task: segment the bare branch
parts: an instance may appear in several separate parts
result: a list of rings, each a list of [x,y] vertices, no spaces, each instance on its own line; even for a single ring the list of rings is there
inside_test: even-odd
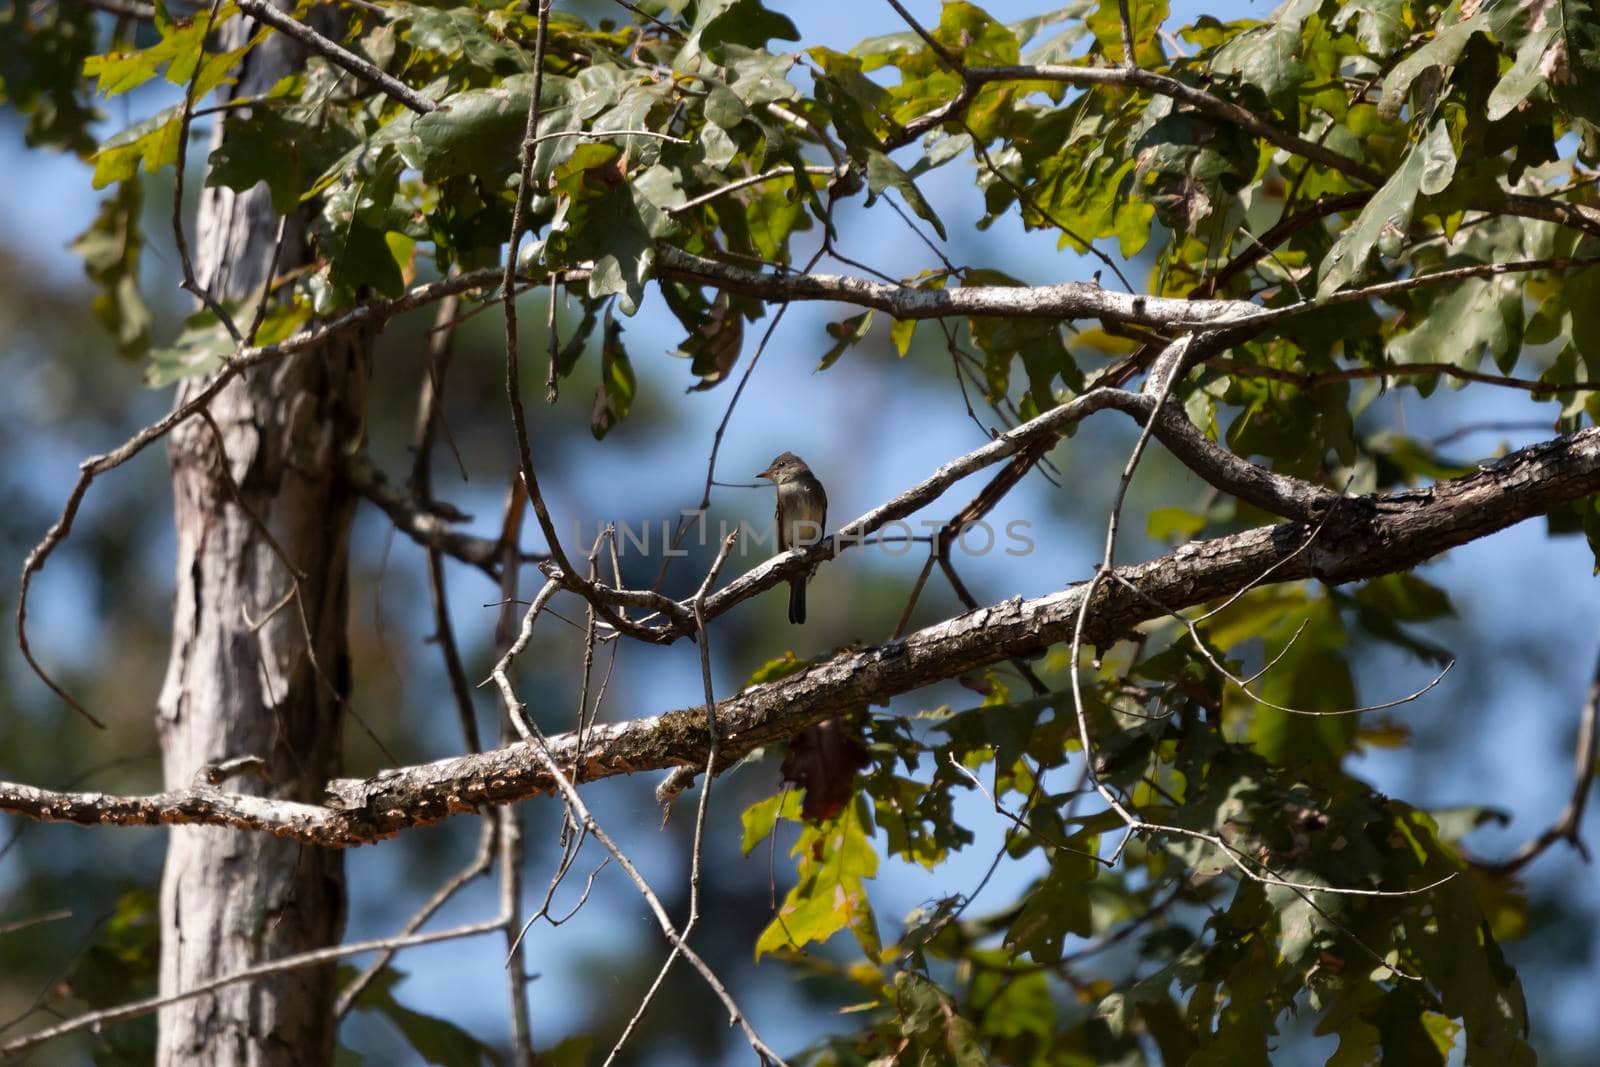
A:
[[[951,52],[917,21],[898,0],[887,0],[890,6],[927,45],[943,65],[959,75],[964,76],[965,72],[962,63]]]
[[[1479,868],[1496,874],[1511,875],[1520,871],[1556,842],[1566,840],[1586,862],[1590,857],[1580,835],[1582,820],[1600,756],[1600,730],[1596,727],[1600,716],[1600,658],[1597,658],[1593,679],[1580,718],[1577,741],[1574,751],[1574,781],[1565,809],[1551,826],[1501,862],[1477,862]]]
[[[1102,559],[1079,602],[1068,655],[1072,695],[1078,732],[1088,783],[1123,821],[1131,833],[1141,820],[1130,812],[1119,797],[1102,781],[1094,769],[1094,746],[1090,736],[1080,671],[1080,655],[1090,605],[1100,584],[1112,572],[1117,535],[1124,501],[1133,476],[1194,339],[1193,335],[1187,335],[1168,346],[1156,361],[1146,388],[1154,396],[1154,404],[1120,476],[1114,500],[1109,513]],[[1111,862],[1122,852],[1120,844]]]
[[[493,813],[499,824],[500,901],[503,933],[509,949],[505,964],[511,1021],[513,1063],[520,1067],[534,1067],[533,1041],[528,1015],[527,988],[528,983],[521,946],[521,904],[523,851],[520,811],[515,805],[505,805]]]
[[[406,923],[402,928],[399,936],[404,937],[412,935],[461,889],[489,871],[492,867],[495,853],[496,822],[495,818],[484,818],[477,854],[467,865],[441,885]],[[385,969],[398,950],[398,946],[384,949],[377,958],[342,990],[335,1006],[335,1019],[343,1019],[372,980]]]
[[[549,743],[536,726],[528,722],[507,675],[509,663],[526,643],[546,595],[557,587],[553,580],[527,610],[518,640],[506,652],[493,676],[500,688],[510,720],[528,741],[526,746],[565,801],[573,818],[608,851],[643,897],[675,952],[685,955],[729,1011],[730,1023],[739,1025],[763,1063],[784,1064],[784,1060],[766,1046],[715,973],[688,944],[685,936],[677,931],[660,900],[626,854],[599,825],[580,796],[571,777],[562,771]],[[703,610],[705,595],[733,544],[730,537],[697,594],[695,603]],[[716,704],[709,700],[699,724],[708,731],[707,751],[715,750]]]
[[[266,0],[235,0],[241,10],[293,38],[309,50],[318,54],[358,78],[372,84],[382,92],[414,112],[424,114],[437,110],[440,106],[343,47],[281,11]]]
[[[443,414],[443,390],[453,351],[456,319],[460,301],[458,295],[443,299],[436,309],[434,327],[430,331],[425,345],[426,372],[421,380],[413,437],[414,460],[410,482],[412,491],[421,503],[433,501],[432,451],[437,429],[442,431],[455,452]],[[480,751],[481,745],[471,688],[466,675],[447,602],[443,551],[430,544],[426,552],[427,576],[434,631],[432,638],[440,650],[467,750]]]
[[[124,464],[208,405],[232,380],[248,368],[320,346],[330,338],[356,328],[380,326],[387,318],[468,290],[494,284],[499,272],[491,269],[420,286],[393,300],[369,301],[328,322],[271,345],[245,347],[236,352],[204,386],[159,419],[143,428],[114,450],[85,459],[79,466],[79,476],[59,517],[25,559],[20,577],[15,621],[19,648],[32,671],[62,700],[97,726],[105,726],[54,680],[34,656],[26,633],[27,601],[34,575],[43,568],[51,554],[70,534],[82,502],[97,477]]]
[[[571,138],[590,140],[601,140],[616,137],[635,136],[656,139],[682,145],[690,144],[687,140],[649,129],[631,128],[611,130],[582,130],[560,131],[535,136],[530,139],[530,144],[535,145],[552,140]]]
[[[1452,547],[1473,541],[1562,504],[1600,491],[1600,428],[1590,428],[1515,452],[1462,477],[1423,489],[1342,500],[1315,545],[1303,551],[1310,524],[1293,522],[1185,544],[1164,556],[1116,571],[1140,593],[1129,593],[1120,580],[1099,588],[1084,622],[1083,641],[1105,647],[1166,610],[1181,610],[1228,596],[1271,569],[1276,582],[1317,578],[1333,585],[1405,570]],[[0,782],[0,809],[38,820],[124,825],[207,824],[261,831],[334,847],[366,843],[482,806],[525,799],[558,787],[544,756],[572,769],[574,782],[705,763],[710,741],[702,708],[591,726],[580,749],[575,732],[488,752],[387,771],[367,780],[333,780],[324,806],[229,794],[205,786],[146,796],[59,792]],[[1072,636],[1087,586],[1079,585],[1030,600],[1012,597],[881,645],[841,653],[798,674],[724,698],[716,707],[721,759],[731,761],[834,715],[839,707],[867,705],[1010,658],[1033,656]],[[706,618],[719,593],[706,597]]]
[[[16,933],[36,926],[73,918],[73,912],[69,909],[56,909],[26,918],[0,924],[0,937]]]
[[[1503,203],[1489,206],[1504,213],[1547,221],[1585,232],[1600,237],[1600,210],[1584,204],[1574,204],[1556,199],[1514,194],[1507,195]]]
[[[217,317],[238,347],[247,343],[230,314],[214,297],[207,286],[201,285],[196,278],[183,220],[184,196],[184,178],[187,168],[187,151],[196,91],[200,75],[206,64],[202,62],[196,64],[186,85],[179,127],[171,216],[171,225],[183,275],[179,286],[189,292]],[[222,0],[212,0],[207,19],[208,25],[214,26]],[[267,286],[261,293],[261,300],[264,307],[270,285],[271,270]]]
[[[793,177],[797,169],[789,165],[782,165],[751,175],[739,178],[666,209],[668,214],[675,215],[684,213],[729,193],[777,179]],[[838,168],[819,165],[811,165],[801,168],[804,173],[834,177],[839,173]]]
[[[1248,109],[1167,76],[1133,66],[1117,67],[1079,67],[1058,65],[969,67],[964,74],[971,84],[978,86],[1002,82],[1056,82],[1084,88],[1106,86],[1138,89],[1183,103],[1219,122],[1243,129],[1252,135],[1285,150],[1376,188],[1384,184],[1385,177],[1382,173],[1326,147],[1269,124]]]
[[[373,463],[364,451],[347,457],[344,474],[347,480],[360,494],[387,514],[397,529],[424,547],[435,550],[476,568],[498,584],[501,573],[501,547],[498,541],[463,533],[451,528],[448,523],[467,521],[471,517],[436,501],[424,501],[394,485]],[[518,558],[531,562],[541,562],[549,558],[544,554],[525,553]]]
[[[502,929],[502,921],[497,918],[439,931],[354,942],[299,954],[261,964],[212,979],[179,993],[134,1001],[112,1008],[82,1014],[57,1025],[36,1031],[0,1046],[0,1057],[12,1056],[69,1033],[87,1029],[97,1029],[113,1023],[152,1014],[166,1006],[199,997],[227,986],[251,981],[292,970],[315,966],[351,956],[477,936]]]
[[[681,933],[681,941],[676,941],[657,975],[604,1062],[603,1067],[610,1067],[641,1020],[680,953],[680,946],[688,941],[699,922],[703,836],[718,756],[718,741],[715,699],[710,666],[709,635],[705,624],[704,607],[707,594],[719,575],[737,538],[735,533],[725,539],[693,600],[697,627],[703,685],[706,699],[705,708],[708,747],[700,802],[697,809],[691,848],[690,894],[689,915]]]
[[[1043,286],[971,286],[948,289],[922,289],[843,276],[802,272],[763,272],[703,257],[669,245],[657,245],[657,262],[665,274],[764,299],[806,301],[829,300],[884,311],[897,318],[918,320],[942,317],[1007,317],[1065,319],[1098,318],[1159,328],[1237,324],[1263,314],[1263,308],[1246,301],[1226,300],[1194,301],[1173,297],[1148,297],[1107,291],[1094,284],[1078,282]]]

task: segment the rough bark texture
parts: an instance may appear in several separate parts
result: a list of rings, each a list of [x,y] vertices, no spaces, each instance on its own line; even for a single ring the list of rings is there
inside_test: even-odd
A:
[[[347,542],[354,501],[337,476],[341,455],[357,443],[364,378],[363,337],[358,332],[244,373],[211,403],[232,483],[223,472],[216,434],[203,418],[191,418],[175,431],[171,445],[178,551],[173,646],[158,711],[167,787],[190,787],[203,767],[231,757],[261,756],[266,775],[237,778],[229,788],[285,800],[317,800],[340,763],[340,718],[348,687],[346,642]],[[173,829],[162,884],[161,992],[173,994],[244,966],[335,943],[343,927],[344,896],[342,854],[285,840],[215,828]],[[316,1064],[332,1062],[334,1042],[332,965],[222,989],[166,1008],[160,1013],[160,1064]],[[244,195],[208,188],[202,199],[195,242],[197,278],[220,300],[241,299],[259,290],[271,269],[278,226],[263,185]],[[282,37],[274,37],[249,56],[234,96],[262,92],[304,60]],[[304,226],[289,220],[279,272],[305,260]],[[235,19],[224,47],[237,47],[248,27]],[[202,384],[192,383],[179,391],[179,404]]]
[[[1083,629],[1088,642],[1104,647],[1146,620],[1229,596],[1250,585],[1314,579],[1337,584],[1409,569],[1438,554],[1600,490],[1600,429],[1590,428],[1520,450],[1467,475],[1421,489],[1337,501],[1324,521],[1286,523],[1188,544],[1149,562],[1117,568],[1116,579],[1099,583]],[[520,800],[555,789],[556,780],[529,744],[519,743],[488,752],[386,770],[366,780],[329,780],[324,796],[270,799],[224,792],[206,783],[160,795],[127,797],[59,792],[0,781],[0,809],[40,820],[144,825],[197,823],[256,831],[334,848],[370,842],[456,814]],[[846,709],[867,706],[976,668],[1038,652],[1072,637],[1086,584],[1031,599],[1011,598],[928,627],[887,644],[846,651],[787,678],[743,690],[717,703],[720,764],[737,759],[758,746],[787,738]],[[657,769],[705,766],[709,744],[703,707],[693,707],[652,717],[596,725],[582,736],[563,734],[547,739],[554,762],[580,782]]]

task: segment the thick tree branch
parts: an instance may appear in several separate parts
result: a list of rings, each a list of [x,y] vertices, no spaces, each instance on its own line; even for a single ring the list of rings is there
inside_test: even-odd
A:
[[[810,273],[757,271],[699,256],[669,245],[657,245],[657,262],[663,274],[769,300],[809,301],[828,300],[884,311],[906,321],[955,316],[1044,318],[1061,320],[1095,318],[1165,329],[1233,323],[1263,313],[1260,306],[1239,300],[1190,301],[1182,298],[1141,296],[1112,292],[1090,283],[1070,283],[1042,286],[973,286],[941,290],[923,289],[844,276]]]
[[[1119,581],[1102,583],[1088,609],[1084,639],[1103,648],[1149,619],[1229,595],[1271,569],[1274,583],[1314,578],[1335,584],[1403,571],[1447,550],[1600,490],[1600,428],[1592,428],[1523,449],[1466,476],[1428,487],[1372,497],[1342,499],[1311,547],[1305,548],[1309,524],[1292,522],[1186,545],[1153,561],[1117,569]],[[556,784],[526,743],[497,750],[383,772],[371,779],[330,782],[326,807],[231,794],[204,786],[141,798],[57,792],[0,782],[0,809],[40,820],[147,825],[195,823],[262,831],[334,847],[367,843],[486,804],[517,801],[554,789]],[[734,695],[717,704],[718,745],[729,760],[792,735],[848,706],[865,706],[1008,658],[1032,656],[1071,636],[1085,585],[1030,600],[1013,598],[928,627],[901,640],[840,655],[796,675]],[[580,747],[575,732],[548,739],[549,756],[561,767],[573,767],[577,782],[706,762],[710,736],[702,707],[590,728]]]
[[[1117,294],[1085,283],[1038,287],[973,286],[949,290],[924,290],[832,275],[764,273],[722,263],[664,245],[656,250],[664,274],[780,301],[831,300],[884,309],[902,320],[950,316],[1092,317],[1160,328],[1214,326],[1194,348],[1197,353],[1216,354],[1244,336],[1306,312],[1468,278],[1523,271],[1556,270],[1594,265],[1591,259],[1557,259],[1469,265],[1336,293],[1326,298],[1271,309],[1232,300],[1198,301]],[[501,271],[478,271],[419,286],[397,299],[364,303],[336,319],[273,344],[240,348],[202,390],[113,451],[86,460],[61,516],[23,563],[16,618],[19,648],[37,675],[75,709],[102,726],[37,663],[26,636],[26,606],[32,578],[69,531],[93,479],[127,461],[200,410],[244,369],[314,347],[339,333],[361,328],[375,329],[390,317],[490,283]],[[1094,390],[1002,436],[992,444],[946,466],[934,478],[840,532],[847,535],[865,535],[933,500],[954,480],[1009,455],[1034,435],[1059,432],[1094,409],[1125,406],[1127,394],[1110,388]],[[651,592],[614,590],[589,583],[567,566],[544,503],[536,491],[530,495],[556,562],[546,571],[595,607],[609,626],[646,641],[665,644],[691,631],[688,608]],[[1274,514],[1302,519],[1315,491],[1255,468],[1164,417],[1156,435],[1213,484],[1254,503],[1254,489],[1269,488],[1278,502],[1261,504]],[[798,558],[812,564],[829,546],[826,542],[805,553],[777,557],[786,569],[759,568],[719,592],[707,606],[709,617],[788,576]],[[667,627],[640,625],[618,614],[613,607],[642,607],[663,613],[673,621]],[[1180,434],[1193,446],[1195,458],[1213,466],[1209,474],[1168,439]],[[524,447],[524,479],[533,476]],[[568,281],[581,276],[580,270],[561,272]],[[1238,485],[1221,477],[1231,470],[1236,472]]]

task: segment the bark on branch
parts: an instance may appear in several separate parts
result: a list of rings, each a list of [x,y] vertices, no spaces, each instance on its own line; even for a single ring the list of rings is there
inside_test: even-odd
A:
[[[1304,547],[1312,525],[1296,521],[1186,545],[1153,561],[1117,569],[1137,593],[1118,582],[1100,582],[1088,611],[1085,637],[1103,648],[1151,618],[1231,594],[1272,569],[1272,583],[1315,578],[1336,584],[1405,570],[1433,556],[1600,490],[1600,428],[1592,428],[1523,449],[1466,476],[1426,488],[1341,500],[1309,548]],[[369,779],[331,781],[323,805],[235,795],[204,786],[140,798],[57,792],[0,782],[0,809],[37,819],[95,824],[207,824],[261,831],[335,848],[367,843],[485,805],[513,802],[551,791],[556,785],[527,745],[386,771]],[[716,721],[721,751],[730,759],[783,739],[848,707],[863,707],[1004,659],[1032,656],[1071,636],[1086,585],[1079,585],[1044,597],[1006,600],[926,628],[901,640],[839,655],[792,677],[746,690],[718,703]],[[551,755],[581,783],[640,771],[703,765],[710,745],[705,709],[698,707],[592,728],[580,742],[571,732],[549,739]]]
[[[904,321],[963,316],[1039,318],[1061,320],[1092,318],[1162,329],[1231,324],[1261,315],[1264,309],[1247,301],[1224,299],[1199,301],[1173,297],[1154,297],[1114,292],[1095,284],[1079,282],[1040,286],[969,286],[947,289],[925,289],[846,276],[801,272],[756,271],[700,256],[667,244],[656,245],[657,267],[665,275],[751,296],[784,301],[833,301],[884,311]]]

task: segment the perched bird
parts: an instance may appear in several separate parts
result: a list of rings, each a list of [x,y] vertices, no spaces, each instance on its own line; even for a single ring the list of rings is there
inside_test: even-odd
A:
[[[776,486],[776,507],[775,516],[779,552],[813,544],[822,539],[825,530],[827,501],[823,487],[800,457],[786,451],[777,456],[757,477],[769,479]],[[790,579],[789,620],[792,624],[803,624],[806,616],[805,589],[809,574],[799,574]]]

